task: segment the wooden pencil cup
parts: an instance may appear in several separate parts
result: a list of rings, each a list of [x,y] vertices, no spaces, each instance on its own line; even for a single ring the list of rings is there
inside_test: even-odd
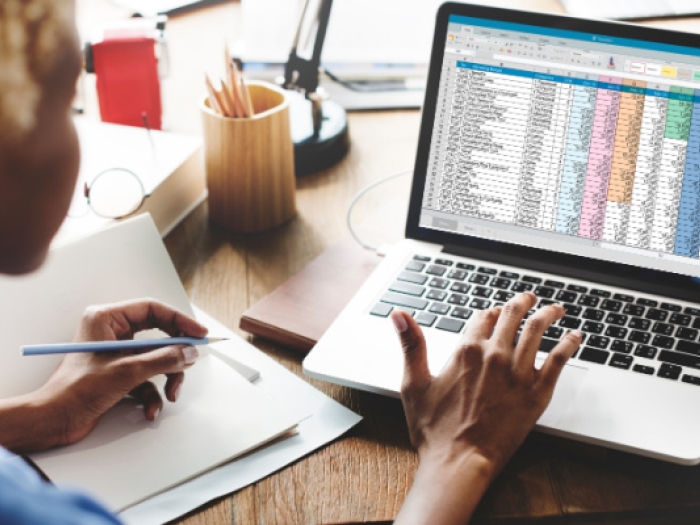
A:
[[[249,89],[255,115],[251,118],[230,118],[221,116],[211,109],[207,98],[202,105],[205,157],[205,168],[209,197],[209,219],[232,232],[241,233],[260,232],[280,225],[294,217],[296,213],[294,153],[289,121],[289,102],[284,92],[275,86],[262,82],[248,81]]]

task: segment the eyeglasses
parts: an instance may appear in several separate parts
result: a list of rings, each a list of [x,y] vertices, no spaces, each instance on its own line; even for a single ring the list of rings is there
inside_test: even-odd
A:
[[[95,214],[103,218],[116,219],[122,218],[131,214],[138,210],[148,196],[140,179],[134,172],[124,168],[111,168],[100,173],[89,183],[85,183],[83,193],[89,207]],[[75,202],[67,216],[75,218],[87,214],[87,209],[76,209]]]

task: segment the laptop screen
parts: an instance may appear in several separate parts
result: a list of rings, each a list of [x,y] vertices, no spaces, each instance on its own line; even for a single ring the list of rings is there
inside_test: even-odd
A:
[[[419,221],[420,227],[689,275],[700,275],[700,49],[696,48],[477,18],[449,15],[427,170]]]

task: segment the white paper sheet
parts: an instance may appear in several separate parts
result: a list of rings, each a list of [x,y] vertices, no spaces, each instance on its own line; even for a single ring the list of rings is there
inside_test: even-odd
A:
[[[199,477],[132,507],[121,514],[121,518],[129,525],[151,525],[164,523],[174,519],[214,499],[241,489],[281,469],[309,453],[329,443],[345,433],[360,421],[361,417],[334,401],[227,329],[223,325],[201,310],[195,307],[197,318],[218,334],[227,334],[232,340],[212,345],[219,351],[259,371],[261,376],[254,384],[259,388],[273,395],[298,417],[306,412],[312,414],[298,424],[298,434],[206,473]]]

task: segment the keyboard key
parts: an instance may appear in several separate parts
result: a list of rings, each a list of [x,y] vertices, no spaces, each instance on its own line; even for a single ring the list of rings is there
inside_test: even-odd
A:
[[[684,311],[684,313],[689,314],[695,316],[700,316],[700,309],[692,307],[686,307]]]
[[[487,283],[489,279],[489,277],[485,275],[481,274],[477,274],[475,273],[474,275],[473,273],[469,279],[469,282],[482,285]]]
[[[673,312],[679,312],[683,309],[682,308],[681,306],[677,304],[667,303],[661,303],[660,308],[666,310]]]
[[[624,326],[627,322],[628,316],[620,314],[611,313],[607,315],[605,321],[606,323],[620,326]]]
[[[446,266],[451,266],[453,265],[453,261],[445,259],[439,258],[440,259],[435,259],[435,264]]]
[[[660,366],[656,376],[660,377],[675,380],[677,380],[682,370],[680,366],[668,364],[665,363]]]
[[[636,342],[646,344],[648,343],[651,337],[651,333],[633,330],[628,336],[628,340],[632,342]]]
[[[546,337],[543,337],[539,346],[539,351],[545,352],[548,353],[558,344],[558,341],[554,339],[550,339]]]
[[[698,330],[689,328],[679,327],[676,333],[676,337],[690,341],[695,341],[698,336]]]
[[[600,299],[599,298],[588,295],[583,295],[579,300],[577,304],[584,306],[591,307],[597,307],[600,301]]]
[[[387,292],[382,296],[381,301],[382,302],[399,306],[420,310],[424,310],[429,303],[425,300],[397,293]]]
[[[567,315],[576,317],[580,315],[580,314],[583,309],[581,306],[579,306],[571,304],[563,304],[563,306]]]
[[[382,317],[386,317],[390,314],[393,309],[393,307],[387,304],[383,303],[379,303],[374,306],[370,312],[371,315]]]
[[[631,367],[633,360],[632,356],[617,353],[613,353],[608,365],[614,367],[627,370]]]
[[[556,288],[564,288],[565,284],[565,283],[559,281],[553,280],[546,280],[543,285]]]
[[[587,345],[593,347],[604,349],[608,347],[610,343],[610,339],[608,337],[596,335],[592,335],[588,340]]]
[[[544,336],[557,339],[561,338],[561,337],[563,333],[563,329],[559,327],[551,326],[545,331]]]
[[[472,310],[466,308],[456,307],[455,307],[452,312],[451,316],[457,318],[461,319],[465,319],[465,320],[470,318],[473,312]]]
[[[504,278],[511,279],[519,279],[519,274],[511,272],[505,271],[501,271],[499,275]]]
[[[613,312],[618,312],[622,307],[623,302],[606,299],[601,303],[600,308],[603,310]]]
[[[579,359],[585,361],[587,361],[601,364],[605,364],[611,352],[595,348],[585,347],[581,352]]]
[[[422,263],[415,261],[410,261],[405,268],[406,270],[416,272],[420,272],[424,269],[426,265]]]
[[[475,266],[471,264],[465,263],[457,263],[456,266],[457,269],[465,270],[469,271],[473,271],[475,268]]]
[[[648,330],[651,325],[651,321],[646,319],[636,318],[630,319],[629,326],[632,330],[633,329],[644,331]]]
[[[469,306],[472,308],[481,310],[489,308],[491,304],[491,302],[487,300],[483,299],[482,299],[477,298],[473,299]]]
[[[700,385],[700,377],[687,374],[684,374],[681,379],[682,381],[683,382],[695,385]]]
[[[593,334],[601,334],[605,326],[601,323],[597,323],[592,321],[586,321],[581,328],[581,331]]]
[[[664,335],[672,335],[674,330],[674,326],[666,323],[656,322],[653,326],[651,331],[654,333]]]
[[[447,277],[451,279],[459,281],[463,281],[467,276],[469,274],[465,271],[461,270],[452,270],[448,275]]]
[[[493,268],[487,267],[479,267],[477,271],[480,273],[489,275],[493,275],[497,274],[497,270]]]
[[[530,291],[533,289],[533,285],[531,284],[521,282],[517,282],[512,286],[511,290],[518,293]]]
[[[496,301],[502,302],[506,302],[513,298],[516,295],[512,292],[508,292],[500,290],[494,295],[493,299]]]
[[[672,313],[668,321],[673,324],[683,326],[687,326],[690,324],[691,318],[689,315],[687,315],[676,313]]]
[[[432,265],[427,268],[426,273],[430,275],[443,276],[447,269],[446,267],[437,265]]]
[[[556,302],[552,300],[546,299],[539,299],[536,308],[543,308],[543,307],[551,305],[556,304]]]
[[[666,350],[662,350],[659,354],[658,360],[662,362],[683,366],[696,369],[700,369],[700,356],[693,355]]]
[[[700,329],[700,317],[696,318],[695,318],[692,324],[692,328]]]
[[[605,335],[616,339],[623,339],[626,337],[628,330],[625,328],[617,326],[608,326],[605,332]]]
[[[633,297],[629,295],[617,293],[613,295],[613,299],[629,303],[634,301],[634,297]]]
[[[446,315],[449,311],[451,307],[443,303],[433,303],[429,309],[428,311],[432,313],[434,313],[442,315]]]
[[[472,296],[476,297],[485,298],[490,298],[493,292],[491,289],[483,287],[476,287],[472,292]]]
[[[450,304],[462,306],[466,305],[468,300],[468,297],[464,295],[458,294],[452,294],[449,298],[447,302]]]
[[[626,314],[634,316],[641,316],[644,314],[645,308],[642,306],[637,305],[627,304],[623,310],[623,313]]]
[[[412,317],[414,317],[416,313],[416,310],[410,308],[402,307],[396,307],[395,310],[405,312]]]
[[[511,280],[503,278],[495,278],[491,281],[490,285],[491,287],[504,290],[509,288],[512,282]]]
[[[588,320],[601,321],[605,316],[605,312],[591,308],[587,308],[583,313],[582,317]]]
[[[588,289],[586,287],[578,285],[570,284],[567,286],[567,290],[568,290],[579,293],[587,293]]]
[[[432,259],[430,257],[421,255],[414,255],[413,259],[417,261],[424,262],[428,262]]]
[[[422,326],[430,327],[434,324],[437,319],[436,315],[424,312],[420,312],[416,318],[417,323]]]
[[[564,328],[573,329],[578,329],[580,326],[582,321],[576,317],[564,316],[559,322],[559,326]]]
[[[534,284],[538,284],[542,283],[542,279],[538,277],[526,275],[522,276],[522,281]]]
[[[652,308],[647,311],[646,318],[649,319],[659,321],[665,321],[668,316],[668,312],[666,311]]]
[[[597,289],[592,289],[589,291],[589,295],[597,296],[598,297],[607,298],[611,297],[611,292],[605,290]]]
[[[426,299],[437,301],[444,301],[447,296],[447,292],[442,291],[438,290],[430,290],[428,294],[426,295]]]
[[[617,340],[612,341],[611,350],[627,354],[629,354],[633,348],[633,344],[627,341]]]
[[[470,290],[471,286],[467,284],[456,282],[458,283],[453,283],[453,284],[450,288],[451,291],[459,293],[466,294]]]
[[[425,287],[412,284],[404,282],[396,281],[389,288],[389,290],[394,292],[420,297],[425,293],[426,289]]]
[[[653,359],[657,352],[657,348],[647,345],[639,344],[635,350],[634,353],[635,356],[644,357],[644,358]]]
[[[535,295],[549,299],[550,299],[554,296],[555,290],[555,289],[542,286],[537,286],[534,291]]]
[[[576,293],[569,291],[560,290],[556,296],[556,300],[566,303],[571,303],[575,302],[578,297]]]
[[[635,365],[634,365],[632,369],[633,371],[649,375],[653,375],[655,371],[653,367],[637,364]]]
[[[434,278],[430,281],[429,286],[431,287],[441,289],[446,289],[449,284],[449,281],[445,279],[438,278]]]
[[[651,307],[655,307],[654,308],[658,306],[658,302],[657,301],[644,298],[638,298],[636,302],[639,305]]]
[[[685,340],[678,340],[676,347],[677,351],[689,354],[700,355],[700,344],[692,342]]]
[[[428,279],[429,278],[425,275],[409,272],[404,271],[398,275],[397,280],[409,282],[422,285],[425,284]]]
[[[458,333],[461,331],[466,322],[458,320],[445,317],[442,317],[435,326],[438,329],[451,332]]]
[[[656,335],[653,339],[651,344],[658,347],[669,349],[673,348],[675,342],[674,338],[661,335]]]

